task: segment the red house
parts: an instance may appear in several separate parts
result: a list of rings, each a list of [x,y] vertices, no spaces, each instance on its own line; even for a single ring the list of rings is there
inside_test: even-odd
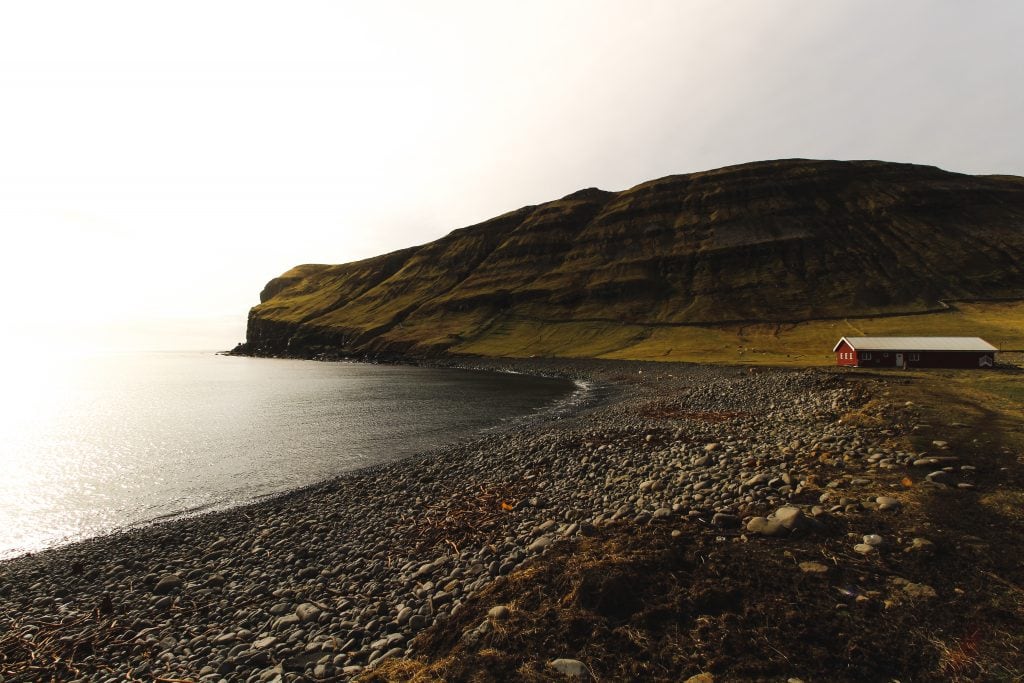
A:
[[[881,367],[984,368],[994,366],[996,348],[979,337],[842,337],[833,349],[838,365],[856,367]]]

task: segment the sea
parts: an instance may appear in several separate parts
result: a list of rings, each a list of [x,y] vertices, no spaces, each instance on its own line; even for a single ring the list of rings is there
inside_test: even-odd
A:
[[[168,518],[227,508],[329,479],[352,470],[394,460],[468,438],[579,400],[586,388],[570,381],[504,373],[354,363],[232,357],[209,352],[109,353],[6,359],[0,367],[4,382],[0,421],[0,560]]]

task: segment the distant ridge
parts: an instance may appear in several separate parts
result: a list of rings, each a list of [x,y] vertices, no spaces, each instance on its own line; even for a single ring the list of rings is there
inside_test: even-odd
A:
[[[431,243],[348,264],[298,266],[269,282],[249,315],[247,341],[235,351],[258,355],[390,355],[421,356],[462,353],[499,335],[520,334],[510,321],[532,321],[531,334],[543,334],[544,324],[599,320],[626,325],[724,324],[736,321],[777,322],[937,310],[940,300],[1024,298],[1024,179],[1013,176],[969,176],[924,166],[873,161],[827,161],[794,159],[758,162],[653,180],[618,193],[588,188],[544,204],[524,207],[452,233]],[[570,338],[565,355],[581,355]]]

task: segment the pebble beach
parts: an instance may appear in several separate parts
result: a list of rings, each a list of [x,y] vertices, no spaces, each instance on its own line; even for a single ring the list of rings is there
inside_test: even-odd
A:
[[[694,365],[526,360],[479,362],[481,368],[564,376],[586,381],[592,391],[575,404],[484,433],[473,440],[357,472],[290,494],[231,510],[161,523],[0,563],[0,679],[3,683],[52,679],[90,681],[337,681],[353,679],[390,659],[415,654],[414,636],[432,625],[443,624],[486,587],[563,542],[608,525],[698,524],[712,533],[778,536],[813,533],[830,517],[852,508],[882,515],[900,508],[899,496],[847,497],[829,492],[838,486],[813,474],[810,466],[835,458],[838,482],[850,486],[872,469],[927,467],[937,486],[970,487],[970,472],[891,447],[892,432],[839,419],[874,398],[866,386],[829,371],[756,370]],[[852,552],[870,554],[883,539],[864,539]]]

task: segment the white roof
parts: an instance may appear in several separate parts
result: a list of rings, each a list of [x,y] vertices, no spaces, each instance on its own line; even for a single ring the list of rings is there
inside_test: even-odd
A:
[[[878,351],[997,351],[995,347],[978,337],[960,337],[920,336],[918,337],[842,337],[833,349],[834,353],[844,340],[855,350]]]

